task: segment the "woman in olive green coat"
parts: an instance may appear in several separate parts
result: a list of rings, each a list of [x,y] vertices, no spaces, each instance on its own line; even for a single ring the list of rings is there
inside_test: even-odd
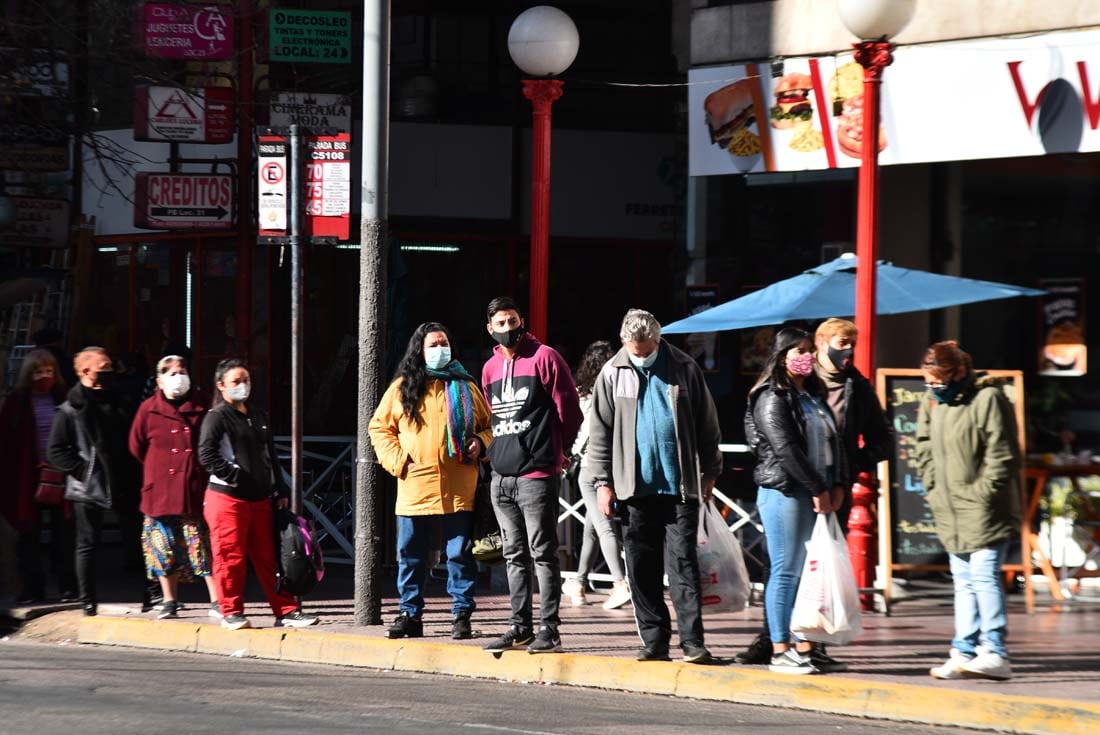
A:
[[[953,341],[933,344],[926,353],[921,366],[928,389],[919,411],[916,449],[923,484],[941,542],[948,552],[954,584],[955,632],[949,660],[929,672],[938,679],[977,678],[1004,680],[1012,676],[1006,647],[1007,617],[1001,569],[1009,542],[1020,533],[1021,503],[1019,482],[1021,462],[1014,408],[1001,388],[1001,381],[973,371],[970,356]]]

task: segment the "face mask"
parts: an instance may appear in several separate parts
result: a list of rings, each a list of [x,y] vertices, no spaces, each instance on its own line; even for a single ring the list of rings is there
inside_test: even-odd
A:
[[[228,401],[237,403],[246,401],[250,394],[250,384],[246,383],[225,389],[225,396]]]
[[[432,346],[425,349],[425,362],[427,367],[432,370],[441,370],[451,362],[451,351],[449,346]]]
[[[808,376],[813,372],[814,356],[812,353],[803,353],[793,358],[787,360],[787,368],[790,373],[794,375],[803,377]]]
[[[502,346],[509,349],[513,348],[518,343],[525,332],[525,327],[521,326],[514,329],[502,332],[493,331],[492,336],[497,342]]]
[[[950,404],[957,396],[961,390],[963,385],[963,380],[952,380],[941,387],[933,388],[932,393],[939,403],[944,404]]]
[[[835,367],[837,371],[843,372],[850,368],[852,363],[852,356],[854,352],[854,348],[836,349],[830,346],[827,351],[828,357]]]
[[[110,390],[117,385],[116,381],[117,375],[114,371],[100,371],[96,373],[95,385],[100,387],[105,390]]]
[[[652,367],[655,363],[657,359],[659,351],[659,347],[645,357],[639,357],[628,352],[628,357],[632,365],[639,369],[643,368],[647,369]]]
[[[177,399],[187,394],[191,386],[189,375],[181,373],[174,375],[166,375],[161,377],[161,384],[166,397],[170,399]]]
[[[45,376],[44,377],[34,378],[32,385],[32,390],[37,393],[45,393],[50,391],[54,385],[55,381],[55,377]]]

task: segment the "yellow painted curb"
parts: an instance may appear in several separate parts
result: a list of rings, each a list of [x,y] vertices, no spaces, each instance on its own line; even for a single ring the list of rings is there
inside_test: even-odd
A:
[[[980,729],[992,729],[1029,735],[1094,735],[1100,732],[1100,704],[998,694],[992,684],[988,693],[951,689],[950,684],[927,686],[870,681],[849,676],[786,676],[742,667],[693,665],[669,662],[644,663],[587,654],[531,655],[522,650],[495,656],[470,646],[429,641],[389,640],[321,630],[257,630],[225,631],[215,625],[102,617],[81,620],[79,642],[225,654],[244,649],[249,656],[267,659],[590,687],[800,709],[871,718]]]
[[[553,683],[665,695],[674,695],[677,689],[677,679],[685,665],[665,662],[648,662],[642,663],[631,660],[580,654],[564,654],[550,655],[538,655],[542,665],[543,681]]]
[[[251,657],[270,659],[280,659],[282,655],[281,651],[284,635],[283,630],[265,629],[251,629],[229,630],[213,625],[199,625],[198,629],[197,642],[197,653],[229,655],[233,654]]]
[[[146,620],[115,618],[97,616],[81,618],[78,642],[112,645],[120,645],[167,650],[195,652],[197,648],[198,625]]]

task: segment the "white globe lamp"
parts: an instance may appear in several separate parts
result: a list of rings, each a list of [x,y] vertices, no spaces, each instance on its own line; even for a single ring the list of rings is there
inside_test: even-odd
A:
[[[579,49],[579,36],[577,28],[572,19],[564,12],[554,7],[542,5],[530,8],[519,15],[511,25],[507,39],[509,53],[516,66],[527,75],[534,77],[550,77],[560,75],[574,62]]]

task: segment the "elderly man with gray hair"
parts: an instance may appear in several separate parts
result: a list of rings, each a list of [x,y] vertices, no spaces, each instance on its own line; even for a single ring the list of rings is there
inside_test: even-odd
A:
[[[641,661],[669,660],[671,623],[663,588],[667,552],[670,597],[676,610],[680,645],[685,663],[706,663],[713,660],[704,645],[698,561],[696,552],[699,503],[709,501],[723,462],[719,450],[720,430],[716,409],[699,366],[689,355],[660,339],[660,325],[651,313],[631,308],[623,320],[620,335],[623,346],[605,366],[596,381],[590,412],[590,434],[588,456],[601,511],[609,517],[617,513],[623,522],[626,563],[638,629],[644,645],[636,658]]]

